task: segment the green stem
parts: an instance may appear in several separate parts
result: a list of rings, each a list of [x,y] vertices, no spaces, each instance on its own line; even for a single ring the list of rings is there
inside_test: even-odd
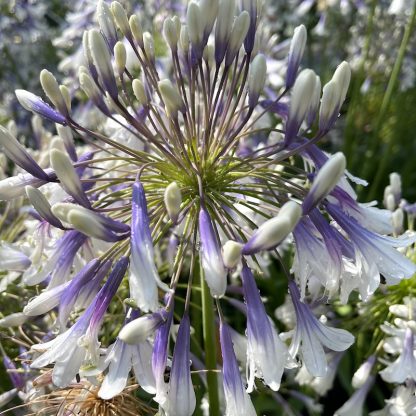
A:
[[[218,389],[218,381],[216,372],[217,368],[217,347],[215,325],[215,317],[213,305],[213,300],[211,294],[203,276],[203,271],[201,266],[200,281],[201,279],[202,305],[202,316],[203,334],[205,357],[205,361],[207,372],[207,385],[209,401],[209,416],[220,416]]]
[[[343,151],[349,161],[351,159],[355,162],[353,158],[355,148],[358,142],[356,135],[356,130],[355,125],[357,113],[356,108],[360,108],[361,94],[361,86],[365,78],[365,64],[368,60],[372,37],[373,37],[374,19],[377,0],[372,0],[371,9],[368,18],[366,27],[367,27],[364,47],[363,47],[360,65],[354,78],[353,88],[351,94],[351,98],[348,107],[348,111],[346,117],[346,124],[344,136],[344,142]]]
[[[379,114],[377,118],[374,133],[374,137],[377,138],[389,107],[393,93],[397,84],[409,41],[416,22],[416,3],[413,9],[413,11],[405,30],[399,50],[398,55],[393,68],[386,91],[384,95]],[[379,166],[375,177],[372,183],[369,194],[369,200],[373,199],[377,190],[379,184],[383,176],[387,164],[391,156],[392,149],[395,141],[390,138],[387,142],[387,147],[384,152],[384,155]]]

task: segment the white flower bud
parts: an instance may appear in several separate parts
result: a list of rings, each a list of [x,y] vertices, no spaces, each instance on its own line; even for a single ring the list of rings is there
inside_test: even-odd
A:
[[[3,393],[0,393],[0,408],[4,407],[7,404],[15,397],[16,397],[18,393],[18,389],[16,388],[14,388],[10,390]]]
[[[180,32],[180,34],[179,43],[182,50],[185,54],[188,53],[189,49],[190,41],[189,36],[188,29],[186,25],[182,25]]]
[[[97,17],[98,21],[101,31],[108,42],[111,49],[117,41],[117,33],[112,14],[110,8],[105,1],[101,0],[97,3]]]
[[[315,88],[316,76],[313,70],[309,69],[302,70],[297,78],[292,91],[288,119],[286,126],[286,132],[285,141],[291,141],[296,136],[303,121],[310,107]]]
[[[27,317],[24,313],[19,312],[18,313],[14,313],[4,317],[0,319],[0,327],[5,328],[20,326],[25,323],[28,319],[28,315]]]
[[[294,84],[300,63],[303,56],[306,44],[307,38],[307,33],[306,29],[304,25],[299,25],[301,26],[296,27],[291,41],[290,46],[288,58],[288,64],[286,84],[286,88],[290,88]]]
[[[154,61],[155,57],[154,46],[154,41],[152,36],[149,32],[145,32],[143,35],[143,47],[148,59],[152,61]]]
[[[333,122],[338,114],[339,90],[338,85],[334,81],[330,81],[324,86],[323,90],[321,104],[319,114],[319,128],[321,132],[325,132],[331,128]]]
[[[375,362],[375,357],[370,355],[369,359],[364,362],[357,370],[354,374],[352,380],[352,386],[356,389],[360,388],[368,379],[371,373],[372,368]]]
[[[318,112],[319,106],[320,106],[321,92],[321,82],[320,78],[317,74],[316,77],[315,86],[310,105],[307,116],[307,122],[308,126],[312,125]]]
[[[191,43],[196,47],[200,47],[203,39],[204,21],[201,10],[199,6],[195,1],[191,1],[188,5],[186,20],[188,29],[189,38]]]
[[[62,226],[58,220],[57,220],[52,212],[49,202],[40,190],[34,187],[30,186],[25,186],[25,190],[30,202],[35,209],[43,218],[47,220],[54,225],[60,227]]]
[[[68,87],[64,85],[60,85],[59,88],[62,95],[65,101],[66,106],[69,111],[71,110],[71,99],[70,92]]]
[[[315,177],[311,188],[303,203],[303,210],[306,215],[309,211],[314,207],[325,197],[332,191],[344,174],[346,166],[346,160],[344,154],[341,152],[337,152],[328,159],[320,169]]]
[[[76,151],[74,143],[74,141],[71,129],[67,126],[62,126],[57,124],[56,127],[57,132],[59,136],[62,140],[65,146],[66,151],[67,151],[71,158],[74,162],[77,158]]]
[[[111,62],[111,57],[106,43],[103,37],[99,31],[95,29],[93,29],[88,32],[89,41],[88,42],[93,60],[97,70],[102,80],[105,87],[109,93],[111,97],[115,98],[118,96],[118,92],[116,83]]]
[[[146,341],[149,336],[151,336],[164,320],[163,315],[157,312],[150,315],[142,316],[126,324],[121,330],[118,336],[122,341],[128,344],[138,344]]]
[[[285,216],[281,217],[277,216],[266,221],[255,231],[253,235],[248,241],[243,248],[242,253],[246,255],[254,254],[260,251],[265,250],[273,249],[285,239],[293,229],[290,219]]]
[[[158,86],[166,108],[168,115],[175,117],[178,111],[184,112],[184,104],[180,95],[177,88],[173,85],[171,81],[167,79],[158,82]]]
[[[77,201],[83,205],[89,206],[89,202],[87,198],[84,193],[81,182],[72,163],[67,154],[63,152],[56,149],[52,149],[50,153],[50,160],[52,168],[54,169],[63,189]]]
[[[166,41],[172,50],[176,50],[180,34],[181,28],[180,19],[176,16],[172,17],[174,18],[166,18],[163,25],[163,34]]]
[[[132,83],[133,92],[138,101],[144,106],[148,104],[148,98],[143,83],[138,79],[134,79]]]
[[[92,213],[90,214],[88,210],[71,209],[68,213],[67,217],[68,219],[68,223],[73,224],[74,228],[80,231],[84,234],[94,238],[103,239],[102,225]]]
[[[204,16],[205,23],[204,32],[204,37],[208,37],[211,32],[216,18],[217,18],[219,6],[219,0],[200,0],[199,5],[201,12],[202,16]]]
[[[302,215],[302,209],[300,205],[296,202],[294,201],[288,201],[281,207],[279,212],[278,215],[280,217],[284,217],[288,218],[293,227],[294,228],[300,219]]]
[[[89,99],[99,98],[100,94],[98,88],[92,79],[88,72],[84,71],[86,67],[80,67],[79,72],[79,80],[80,86]]]
[[[116,67],[118,72],[120,76],[122,75],[125,69],[127,56],[126,51],[126,49],[123,43],[119,41],[115,44],[114,49],[114,54]]]
[[[396,202],[393,193],[392,195],[391,193],[387,195],[386,200],[386,207],[388,210],[393,212],[395,210],[396,206]]]
[[[124,8],[119,2],[115,1],[113,1],[110,6],[112,14],[113,14],[115,22],[122,33],[125,37],[129,37],[131,33],[130,27],[128,19],[126,12]]]
[[[226,57],[226,66],[230,65],[237,53],[240,49],[247,34],[248,30],[250,26],[250,16],[247,11],[243,11],[235,20],[233,26],[230,36],[227,48]]]
[[[76,209],[80,206],[77,205],[72,203],[68,203],[62,202],[63,203],[58,203],[54,204],[51,208],[52,213],[63,222],[69,223],[68,215],[71,210]]]
[[[39,295],[29,301],[27,305],[24,307],[23,312],[26,316],[35,316],[42,315],[46,313],[57,306],[63,293],[70,283],[70,281],[61,285],[55,287],[51,289],[46,290]]]
[[[182,197],[180,188],[176,182],[172,182],[166,187],[164,195],[164,202],[169,216],[173,223],[176,224],[182,201]]]
[[[399,174],[395,172],[394,172],[389,175],[391,189],[391,193],[393,193],[396,197],[396,195],[399,196],[401,195],[401,178]]]
[[[351,78],[351,69],[349,65],[346,61],[343,61],[336,69],[332,78],[332,80],[338,85],[339,91],[338,109],[341,107],[346,97],[346,96]]]
[[[250,70],[248,78],[249,102],[249,106],[252,108],[257,104],[259,96],[263,89],[265,84],[267,69],[266,60],[263,54],[258,54],[253,60],[250,66]]]
[[[134,38],[139,45],[143,47],[143,31],[140,19],[137,15],[131,15],[129,19],[129,25]]]
[[[57,109],[63,114],[68,114],[68,109],[65,100],[59,87],[59,85],[53,74],[45,69],[43,69],[40,74],[40,81],[43,89],[45,93],[50,100]]]
[[[224,45],[225,48],[232,30],[234,15],[236,6],[235,4],[235,0],[221,0],[219,8],[216,26],[215,37],[216,48],[219,48],[219,43]]]
[[[394,229],[394,231],[396,235],[400,234],[403,230],[404,217],[404,213],[402,209],[400,208],[398,208],[393,212],[392,217],[392,221]]]
[[[223,245],[222,250],[223,261],[226,268],[231,269],[235,268],[240,260],[241,258],[241,254],[243,246],[242,244],[231,240],[229,240]]]

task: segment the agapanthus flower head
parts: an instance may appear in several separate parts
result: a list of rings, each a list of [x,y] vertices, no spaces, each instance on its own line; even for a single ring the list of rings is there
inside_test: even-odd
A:
[[[7,154],[24,173],[0,181],[0,199],[8,201],[27,194],[38,226],[35,236],[45,243],[29,257],[14,246],[0,247],[0,255],[13,253],[15,270],[24,270],[23,283],[41,286],[42,292],[24,308],[31,317],[57,308],[60,334],[51,333],[52,339],[33,346],[33,369],[53,364],[52,383],[62,388],[72,385],[78,373],[97,378],[99,398],[108,399],[122,395],[132,367],[142,388],[151,393],[167,415],[192,415],[197,404],[191,368],[198,360],[205,359],[207,390],[213,407],[218,405],[218,371],[222,371],[227,409],[242,399],[248,412],[252,412],[251,401],[243,389],[254,390],[256,378],[275,391],[280,387],[286,366],[292,365],[298,351],[312,376],[326,375],[325,349],[344,352],[355,340],[346,330],[327,327],[315,317],[306,303],[309,296],[320,297],[322,290],[332,297],[358,289],[363,298],[377,288],[381,272],[390,284],[409,276],[416,270],[395,247],[410,245],[414,240],[377,235],[374,219],[368,231],[365,222],[372,212],[359,204],[348,180],[345,157],[341,152],[329,157],[316,144],[334,126],[347,93],[350,76],[349,64],[341,62],[321,96],[321,80],[310,68],[298,71],[306,40],[306,28],[298,27],[289,54],[287,84],[278,91],[269,92],[266,55],[256,40],[262,13],[256,1],[191,1],[184,16],[167,16],[162,27],[168,56],[160,60],[157,37],[146,31],[138,15],[128,16],[119,3],[98,2],[98,25],[83,34],[84,64],[79,68],[80,99],[89,99],[106,121],[98,129],[87,128],[74,110],[68,94],[49,72],[42,72],[41,82],[52,106],[27,91],[16,92],[23,106],[60,125],[58,139],[54,139],[41,166],[33,156],[5,132],[0,137]],[[289,286],[297,321],[290,352],[265,308],[255,280],[268,254],[282,262],[283,247],[291,246],[296,254],[295,276],[302,292],[289,275]],[[246,315],[246,356],[240,364],[248,369],[248,381],[240,375],[221,305],[227,302]],[[126,47],[130,47],[140,72],[128,70]],[[324,269],[310,258],[312,245],[323,255]],[[222,367],[219,362],[215,337],[219,314]],[[203,333],[204,348],[195,348],[194,342],[194,331]],[[25,248],[34,243],[22,232]],[[197,292],[202,302],[193,302]],[[276,129],[276,116],[282,125]]]

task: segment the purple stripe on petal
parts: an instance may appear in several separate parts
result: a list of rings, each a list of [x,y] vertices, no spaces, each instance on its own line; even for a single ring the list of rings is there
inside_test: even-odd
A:
[[[196,400],[195,393],[193,388],[190,370],[190,324],[189,317],[186,313],[182,318],[179,328],[173,355],[171,372],[169,386],[168,399],[162,406],[166,409],[168,414],[172,415],[191,416],[195,410],[196,404]]]
[[[227,283],[227,272],[224,266],[220,247],[211,219],[207,211],[201,207],[199,215],[199,231],[201,243],[202,257],[202,265],[204,272],[204,276],[209,287],[212,295],[216,297],[220,297],[224,295]]]

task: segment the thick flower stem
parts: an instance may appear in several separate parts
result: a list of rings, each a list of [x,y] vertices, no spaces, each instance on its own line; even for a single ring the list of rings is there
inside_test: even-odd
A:
[[[213,306],[213,300],[208,287],[203,276],[203,272],[201,267],[201,281],[202,303],[202,314],[203,334],[205,357],[205,361],[207,372],[207,385],[209,401],[209,416],[220,416],[218,389],[217,367],[216,363],[217,353],[217,347],[215,325],[215,316]]]

